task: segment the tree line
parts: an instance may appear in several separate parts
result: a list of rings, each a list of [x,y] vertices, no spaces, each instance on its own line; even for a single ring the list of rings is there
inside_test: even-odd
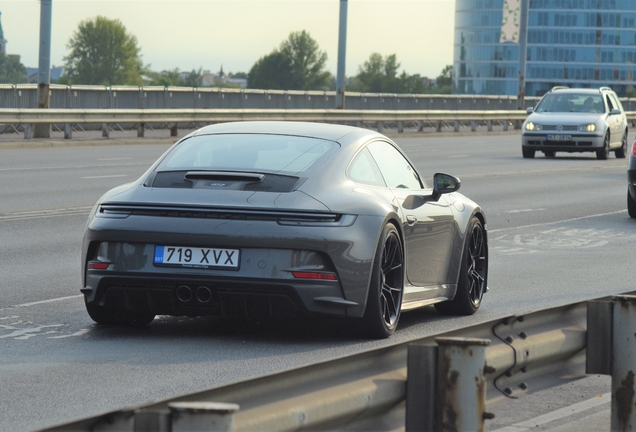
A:
[[[156,72],[142,62],[141,50],[136,37],[128,32],[120,21],[98,16],[81,22],[67,44],[68,54],[64,59],[65,75],[57,82],[62,84],[111,85],[151,85],[200,87],[204,76],[201,69],[185,74],[178,69]],[[275,50],[257,60],[247,73],[236,73],[228,76],[247,78],[248,88],[292,90],[335,90],[335,77],[326,70],[327,54],[305,30],[291,33]],[[379,53],[372,53],[368,59],[360,66],[356,75],[348,78],[346,84],[347,91],[382,93],[451,93],[452,65],[446,66],[433,83],[417,74],[410,75],[405,71],[399,72],[400,66],[396,54],[383,56]],[[19,61],[18,57],[0,54],[0,83],[17,83],[26,82],[26,68]]]

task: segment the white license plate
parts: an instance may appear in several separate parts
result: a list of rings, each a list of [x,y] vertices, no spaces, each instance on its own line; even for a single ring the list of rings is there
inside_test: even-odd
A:
[[[572,140],[572,136],[570,135],[563,135],[557,134],[559,135],[547,135],[547,140],[552,141],[570,141]]]
[[[155,246],[154,264],[157,266],[170,266],[196,268],[222,268],[237,269],[239,266],[239,259],[240,251],[236,249],[212,248],[189,247],[175,246]]]

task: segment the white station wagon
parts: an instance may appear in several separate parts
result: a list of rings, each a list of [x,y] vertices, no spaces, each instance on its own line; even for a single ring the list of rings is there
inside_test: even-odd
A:
[[[524,158],[534,158],[536,151],[542,151],[546,157],[554,157],[556,152],[596,152],[597,159],[604,160],[608,158],[610,152],[614,151],[617,158],[625,158],[627,151],[628,124],[624,110],[616,94],[608,87],[593,89],[555,87],[544,95],[536,107],[526,109],[529,115],[522,127],[522,153]]]

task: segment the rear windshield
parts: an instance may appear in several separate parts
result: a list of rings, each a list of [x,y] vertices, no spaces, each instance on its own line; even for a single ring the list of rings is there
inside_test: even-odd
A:
[[[182,142],[168,154],[158,167],[158,171],[190,169],[205,170],[228,170],[268,172],[284,174],[299,174],[307,170],[313,165],[326,158],[340,146],[335,142],[312,138],[292,136],[256,134],[221,134],[194,136]]]
[[[605,111],[602,98],[600,94],[590,94],[562,93],[556,92],[545,95],[537,107],[535,112],[581,112],[602,113]]]

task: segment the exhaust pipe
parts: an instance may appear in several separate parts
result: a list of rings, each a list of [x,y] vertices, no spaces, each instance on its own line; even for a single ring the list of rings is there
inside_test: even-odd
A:
[[[177,288],[176,293],[178,300],[184,303],[188,302],[192,299],[193,295],[192,289],[190,287],[183,285],[182,285]]]
[[[201,287],[198,287],[195,294],[198,301],[202,303],[207,303],[211,300],[212,296],[212,292],[209,288],[204,286],[199,286]]]

